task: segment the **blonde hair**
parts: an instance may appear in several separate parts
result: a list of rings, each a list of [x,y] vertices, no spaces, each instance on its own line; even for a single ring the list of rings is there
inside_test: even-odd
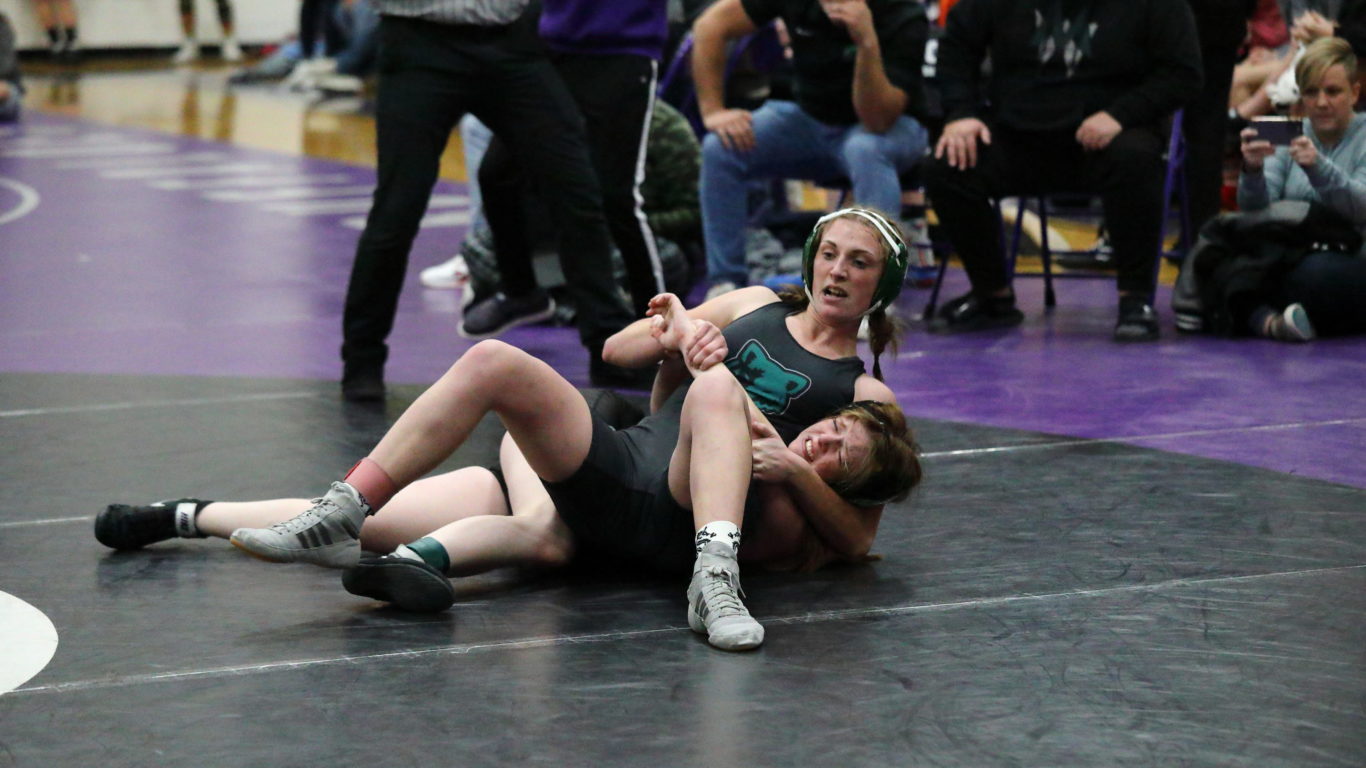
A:
[[[1338,37],[1319,38],[1307,46],[1303,55],[1295,65],[1295,77],[1298,87],[1302,90],[1321,81],[1325,74],[1332,66],[1340,65],[1344,67],[1349,83],[1355,83],[1358,75],[1358,61],[1350,45],[1345,39]]]

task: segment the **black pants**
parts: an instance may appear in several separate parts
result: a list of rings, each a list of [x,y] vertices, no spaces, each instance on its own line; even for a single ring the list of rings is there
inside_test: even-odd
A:
[[[1010,284],[999,241],[1000,227],[991,201],[1002,196],[1070,192],[1096,193],[1100,195],[1114,253],[1120,291],[1145,296],[1153,294],[1160,222],[1165,211],[1162,196],[1165,168],[1162,157],[1164,143],[1155,129],[1131,128],[1122,131],[1103,151],[1087,152],[1076,142],[1073,129],[1049,132],[1022,132],[992,128],[992,145],[979,145],[977,166],[960,172],[942,159],[930,162],[926,170],[927,190],[936,212],[968,274],[974,291],[983,297]]]
[[[1248,0],[1192,0],[1201,52],[1204,78],[1200,95],[1185,107],[1183,129],[1186,145],[1185,175],[1188,194],[1192,242],[1203,224],[1220,211],[1229,95],[1238,49],[1244,40],[1249,6]]]
[[[584,117],[592,162],[602,188],[604,211],[610,233],[624,260],[635,316],[642,317],[650,298],[664,290],[663,268],[643,209],[639,186],[643,178],[647,136],[654,96],[657,63],[643,56],[552,54],[551,60]],[[495,136],[480,168],[479,180],[485,215],[492,230],[505,293],[521,296],[536,289],[529,232],[521,202],[525,174],[519,173],[517,157],[495,128]],[[546,205],[555,205],[554,195],[541,194]],[[565,268],[566,279],[572,283],[576,276]]]
[[[525,19],[504,27],[459,26],[386,16],[380,21],[379,83],[377,109],[378,184],[350,277],[343,321],[342,357],[349,371],[383,367],[410,250],[439,171],[439,161],[455,123],[467,112],[472,112],[516,150],[526,168],[554,201],[548,208],[561,234],[567,271],[580,277],[570,288],[578,307],[577,321],[582,342],[594,349],[632,319],[612,286],[609,236],[602,212],[600,192],[588,156],[581,117],[535,41],[534,20]]]
[[[1318,335],[1323,336],[1356,335],[1366,333],[1366,264],[1366,256],[1333,252],[1316,252],[1310,254],[1286,277],[1283,288],[1281,306],[1297,302],[1303,305]]]

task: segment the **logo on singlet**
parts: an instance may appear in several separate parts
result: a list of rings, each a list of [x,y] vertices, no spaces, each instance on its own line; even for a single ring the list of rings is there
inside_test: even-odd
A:
[[[777,363],[758,340],[750,339],[742,346],[738,353],[725,361],[727,366],[762,412],[769,415],[785,413],[792,400],[800,396],[810,389],[812,382],[808,376]]]

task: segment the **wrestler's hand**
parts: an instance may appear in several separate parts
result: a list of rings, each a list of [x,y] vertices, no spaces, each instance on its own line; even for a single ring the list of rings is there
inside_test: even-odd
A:
[[[765,482],[782,483],[792,477],[802,459],[790,450],[773,428],[760,417],[751,415],[752,475],[754,479]]]
[[[693,331],[685,341],[682,350],[685,363],[691,368],[699,372],[704,371],[725,359],[728,352],[727,344],[719,328],[709,321],[692,319]]]
[[[677,354],[683,351],[685,342],[692,331],[693,321],[687,314],[682,302],[674,293],[660,293],[649,301],[646,316],[652,318],[650,330],[652,337],[656,339],[667,352]]]

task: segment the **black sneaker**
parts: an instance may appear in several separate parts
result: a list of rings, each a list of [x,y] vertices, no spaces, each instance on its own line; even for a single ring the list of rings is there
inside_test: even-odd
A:
[[[424,562],[396,555],[389,555],[384,557],[362,558],[358,564],[344,571],[342,579],[343,586],[349,593],[390,603],[404,610],[420,613],[436,613],[448,609],[455,601],[455,591],[448,578],[438,570]]]
[[[182,536],[187,537],[202,537],[192,526],[193,515],[209,502],[196,499],[179,499],[156,502],[146,506],[133,506],[113,503],[97,515],[94,525],[95,538],[102,544],[116,550],[125,551],[138,549],[146,545]],[[185,511],[189,518],[183,530],[177,530],[177,509],[182,505],[190,505]]]
[[[371,402],[384,401],[386,393],[382,367],[375,367],[345,366],[341,386],[343,399],[349,402]]]
[[[950,333],[978,331],[999,328],[1013,327],[1022,323],[1024,315],[1015,307],[1015,296],[981,298],[972,292],[951,300],[941,308],[936,319],[930,325],[931,330]]]
[[[465,310],[459,329],[460,336],[470,339],[480,340],[494,337],[512,328],[545,320],[554,315],[556,306],[554,300],[545,292],[539,289],[525,296],[510,297],[500,291],[489,298],[472,305]]]
[[[1113,337],[1116,342],[1140,342],[1157,340],[1160,334],[1157,315],[1149,300],[1144,297],[1121,297],[1118,318]]]

